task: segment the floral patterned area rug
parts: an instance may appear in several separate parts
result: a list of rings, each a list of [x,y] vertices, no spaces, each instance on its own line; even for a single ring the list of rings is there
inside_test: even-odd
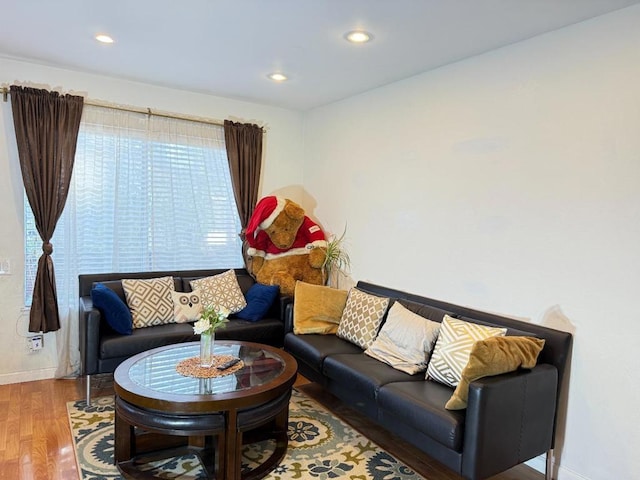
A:
[[[423,478],[338,418],[334,416],[320,404],[294,389],[291,400],[288,431],[289,441],[287,454],[278,467],[264,478],[271,480],[308,479],[328,480],[336,478],[350,480],[419,480]],[[87,408],[84,400],[67,403],[68,415],[73,438],[76,457],[81,480],[113,480],[122,479],[114,463],[114,418],[113,396],[94,399],[91,407]],[[192,480],[205,478],[203,470],[196,455],[187,455],[147,464],[142,468],[157,478],[168,479]],[[245,446],[243,468],[250,468],[269,456],[269,441]]]

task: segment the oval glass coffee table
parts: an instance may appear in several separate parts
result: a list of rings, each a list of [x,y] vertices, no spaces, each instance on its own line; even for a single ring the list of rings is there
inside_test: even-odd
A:
[[[114,374],[115,404],[115,462],[122,474],[131,478],[145,478],[145,473],[137,467],[151,460],[172,457],[187,453],[194,453],[199,456],[208,478],[253,480],[263,477],[279,464],[286,452],[289,402],[298,364],[292,356],[280,349],[255,343],[235,341],[215,341],[214,354],[240,358],[244,364],[241,368],[227,375],[210,378],[196,378],[182,375],[176,371],[176,365],[182,360],[199,356],[199,342],[185,343],[156,348],[131,357],[118,366]],[[242,445],[271,438],[275,443],[274,451],[268,459],[251,471],[241,472]]]

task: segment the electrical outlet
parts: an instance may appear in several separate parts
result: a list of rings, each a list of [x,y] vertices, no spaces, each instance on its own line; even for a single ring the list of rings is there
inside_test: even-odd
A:
[[[11,274],[11,264],[10,259],[4,258],[0,258],[0,275],[7,275]]]
[[[29,337],[28,340],[28,346],[30,351],[33,352],[40,350],[43,348],[43,336],[41,335],[34,335],[36,336]]]

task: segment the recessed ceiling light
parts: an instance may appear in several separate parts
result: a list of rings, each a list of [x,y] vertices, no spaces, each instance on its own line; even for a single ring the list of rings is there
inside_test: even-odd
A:
[[[373,36],[369,33],[363,30],[356,30],[347,32],[344,36],[346,40],[352,43],[366,43],[372,40]]]
[[[95,36],[95,38],[96,40],[102,43],[110,44],[115,42],[114,41],[113,38],[108,35],[104,34],[99,34]]]
[[[274,81],[279,82],[283,82],[287,80],[288,78],[287,76],[281,73],[279,73],[275,72],[277,73],[272,73],[268,75],[268,78]]]

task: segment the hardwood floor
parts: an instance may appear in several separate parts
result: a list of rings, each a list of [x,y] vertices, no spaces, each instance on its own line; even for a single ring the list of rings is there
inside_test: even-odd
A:
[[[0,385],[0,480],[79,480],[67,417],[66,402],[84,398],[84,379],[70,380],[45,380],[6,385]],[[295,386],[327,407],[364,434],[429,480],[461,480],[459,476],[454,474],[407,443],[381,429],[364,417],[340,402],[330,394],[303,378],[299,378]],[[490,480],[542,480],[545,476],[522,464]],[[92,397],[113,394],[111,375],[92,377]]]

